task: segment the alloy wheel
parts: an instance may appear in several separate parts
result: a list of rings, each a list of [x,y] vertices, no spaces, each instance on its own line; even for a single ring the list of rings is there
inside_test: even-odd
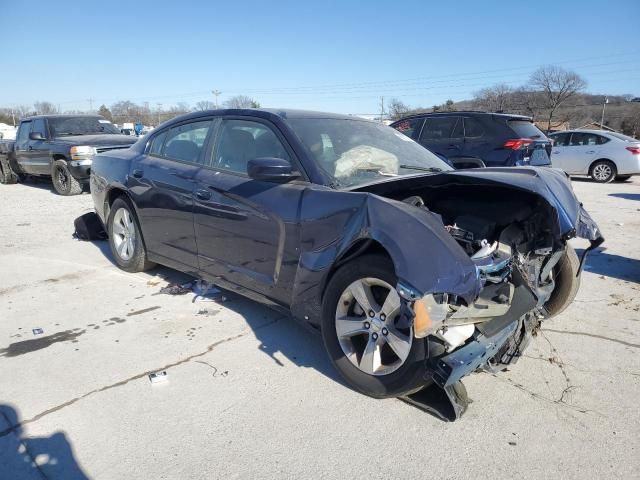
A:
[[[403,328],[398,326],[397,321],[400,315],[401,300],[398,294],[392,286],[378,278],[367,277],[357,280],[349,285],[341,295],[336,309],[335,326],[339,343],[345,355],[353,365],[366,374],[378,376],[390,374],[400,368],[408,358],[412,346],[413,334],[411,327]]]
[[[114,215],[111,229],[113,242],[116,251],[121,260],[126,261],[130,260],[134,254],[136,243],[136,232],[133,218],[130,212],[124,208],[119,208]]]
[[[611,166],[605,163],[597,164],[593,169],[593,175],[596,180],[601,181],[606,181],[612,176],[613,172]]]

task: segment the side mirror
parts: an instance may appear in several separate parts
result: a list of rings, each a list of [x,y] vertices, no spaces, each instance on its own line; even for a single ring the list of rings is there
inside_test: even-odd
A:
[[[29,135],[29,139],[34,140],[45,140],[45,137],[39,132],[31,132]]]
[[[270,157],[261,157],[250,160],[247,165],[247,172],[250,178],[257,180],[276,181],[286,182],[300,177],[299,172],[293,170],[291,163],[288,161],[283,159]]]

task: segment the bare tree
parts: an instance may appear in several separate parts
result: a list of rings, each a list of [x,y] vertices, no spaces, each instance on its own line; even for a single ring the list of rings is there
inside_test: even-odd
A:
[[[247,96],[241,95],[231,97],[231,98],[224,102],[224,105],[228,108],[234,109],[255,108],[260,108],[260,103],[251,98]]]
[[[210,101],[200,101],[195,103],[195,110],[202,111],[215,109],[215,103]]]
[[[34,103],[34,108],[37,114],[41,115],[45,115],[58,113],[58,111],[54,104],[50,102],[44,101],[39,101]]]
[[[409,112],[410,108],[405,104],[401,101],[393,97],[388,104],[388,113],[391,120],[397,120],[403,117]]]
[[[548,113],[547,131],[551,129],[553,117],[558,107],[581,91],[585,89],[586,85],[586,81],[576,73],[559,67],[550,65],[550,66],[541,67],[532,74],[529,82],[533,89],[541,91],[541,98],[542,106]]]
[[[496,84],[496,85],[482,89],[474,94],[474,105],[480,109],[492,112],[500,112],[508,110],[511,106],[514,89],[506,84]]]

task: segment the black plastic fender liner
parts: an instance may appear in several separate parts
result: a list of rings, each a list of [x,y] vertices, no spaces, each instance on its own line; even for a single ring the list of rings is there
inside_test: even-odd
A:
[[[399,399],[419,409],[431,414],[444,421],[451,422],[459,419],[466,411],[472,400],[468,397],[466,388],[462,382],[458,381],[451,385],[443,388],[433,384],[415,393],[403,397],[399,397]]]

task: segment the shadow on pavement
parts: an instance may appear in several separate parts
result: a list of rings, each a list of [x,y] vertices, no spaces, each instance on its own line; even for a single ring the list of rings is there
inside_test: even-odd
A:
[[[640,283],[640,260],[608,253],[603,249],[598,248],[594,251],[589,253],[586,260],[585,270],[589,272],[610,277],[633,282]],[[577,249],[576,252],[580,258],[584,249]]]
[[[84,480],[88,478],[76,461],[71,445],[64,432],[57,432],[47,437],[24,437],[18,413],[14,407],[6,404],[0,404],[0,477],[15,480],[23,480],[35,478],[63,478],[67,480]]]
[[[640,201],[640,194],[638,193],[612,193],[607,196],[625,199],[630,200]]]

